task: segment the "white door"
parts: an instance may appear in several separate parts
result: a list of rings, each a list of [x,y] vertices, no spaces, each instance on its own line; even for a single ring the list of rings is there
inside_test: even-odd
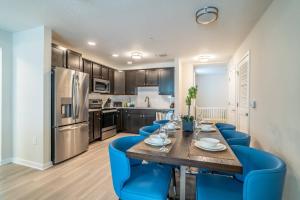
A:
[[[227,121],[228,123],[236,125],[236,115],[237,117],[236,110],[236,73],[235,65],[232,65],[232,67],[228,69],[228,104],[227,111],[228,109]]]
[[[249,60],[249,53],[247,53],[238,65],[237,70],[237,129],[242,132],[249,133],[249,67],[250,69]]]

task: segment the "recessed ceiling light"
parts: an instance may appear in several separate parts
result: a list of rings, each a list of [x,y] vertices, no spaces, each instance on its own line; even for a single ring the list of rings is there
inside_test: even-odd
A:
[[[112,57],[119,57],[119,55],[117,54],[112,54]]]
[[[88,45],[93,46],[97,45],[96,44],[95,42],[90,41],[89,40]]]
[[[214,58],[216,56],[213,55],[208,54],[204,55],[201,55],[194,57],[194,60],[202,62],[208,62],[209,60]]]
[[[139,60],[143,58],[143,54],[140,52],[132,52],[131,54],[131,58],[137,60]]]
[[[133,62],[131,61],[127,61],[127,64],[131,65]]]
[[[209,6],[201,9],[197,10],[196,15],[196,21],[198,24],[202,24],[204,25],[209,24],[217,20],[219,15],[218,14],[218,8],[210,6]]]

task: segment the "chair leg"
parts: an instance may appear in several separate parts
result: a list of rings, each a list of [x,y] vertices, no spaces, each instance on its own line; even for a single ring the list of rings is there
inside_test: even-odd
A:
[[[176,190],[176,175],[175,168],[172,168],[172,172],[173,186],[173,190],[175,197],[177,193]]]

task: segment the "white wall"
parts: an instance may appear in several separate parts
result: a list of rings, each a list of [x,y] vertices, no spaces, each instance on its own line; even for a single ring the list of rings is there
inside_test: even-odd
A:
[[[20,32],[13,33],[13,72],[14,76],[13,81],[13,133],[14,139],[13,143],[14,155],[14,162],[36,168],[43,169],[49,167],[51,154],[50,143],[51,143],[50,136],[51,129],[50,124],[50,93],[51,89],[50,78],[51,63],[50,59],[51,53],[51,31],[44,26]]]
[[[259,148],[269,151],[281,157],[287,164],[288,168],[284,195],[284,199],[299,199],[300,195],[300,161],[299,157],[300,151],[300,125],[300,61],[299,57],[300,47],[299,42],[300,32],[300,28],[299,24],[300,20],[300,0],[274,0],[273,2],[234,55],[230,64],[235,66],[245,53],[250,49],[250,99],[255,99],[257,102],[257,108],[250,111],[250,133],[252,137],[252,145]]]
[[[227,85],[228,87],[227,74],[225,73],[221,74],[196,74],[195,83],[198,87],[197,99],[196,100],[196,105],[202,107],[226,107],[227,105]]]
[[[1,143],[0,146],[1,150],[0,151],[0,164],[4,164],[11,161],[12,153],[12,114],[11,110],[12,106],[11,101],[12,91],[11,93],[12,67],[12,33],[0,30],[0,48],[2,48],[2,73],[0,78],[1,82],[0,86],[2,91],[1,96],[2,117],[1,122],[2,126],[0,130]]]

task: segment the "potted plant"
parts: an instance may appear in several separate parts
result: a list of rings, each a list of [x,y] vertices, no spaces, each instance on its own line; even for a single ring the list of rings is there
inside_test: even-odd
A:
[[[193,124],[194,118],[190,113],[190,109],[192,101],[192,99],[196,99],[197,93],[197,86],[195,87],[193,86],[188,89],[188,94],[185,101],[187,106],[188,106],[188,114],[183,116],[182,119],[182,125],[183,131],[188,132],[192,132],[193,130]]]

